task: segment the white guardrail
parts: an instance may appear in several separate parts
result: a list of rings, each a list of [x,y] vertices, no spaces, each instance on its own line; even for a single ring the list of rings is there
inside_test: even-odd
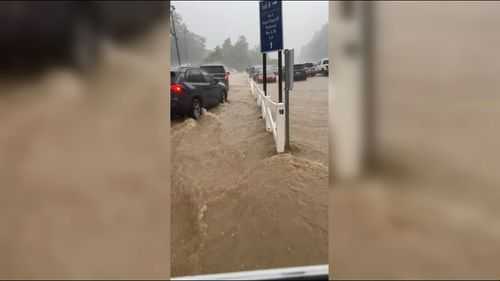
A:
[[[281,153],[285,151],[285,108],[284,103],[279,103],[272,101],[271,96],[265,96],[263,90],[250,78],[248,79],[252,95],[256,98],[257,106],[261,106],[261,113],[262,117],[265,121],[266,130],[269,132],[272,132],[274,139],[276,147],[277,152]]]

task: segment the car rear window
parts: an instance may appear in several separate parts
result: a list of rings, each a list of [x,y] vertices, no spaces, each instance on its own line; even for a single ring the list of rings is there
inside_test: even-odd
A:
[[[171,77],[170,78],[172,84],[175,80],[176,82],[176,78],[178,73],[173,71],[170,72]]]
[[[294,69],[295,69],[299,70],[304,69],[304,65],[302,64],[296,64],[295,66],[294,64]]]
[[[186,79],[188,82],[195,83],[202,83],[206,82],[205,78],[202,73],[201,70],[195,69],[191,69],[185,74],[187,75]]]
[[[225,73],[225,68],[222,66],[201,66],[200,68],[204,70],[208,73]]]

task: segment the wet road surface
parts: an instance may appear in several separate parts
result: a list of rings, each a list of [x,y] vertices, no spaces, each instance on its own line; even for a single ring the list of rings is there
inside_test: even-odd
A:
[[[264,121],[260,117],[260,110],[250,92],[246,74],[238,73],[231,76],[231,90],[229,94],[229,103],[223,104],[205,113],[201,120],[185,119],[172,121],[172,150],[173,154],[172,187],[172,226],[173,230],[172,251],[172,276],[179,276],[292,266],[322,264],[327,263],[327,186],[328,180],[327,157],[327,79],[322,77],[313,78],[306,82],[298,82],[295,96],[291,100],[293,112],[291,116],[292,153],[276,154],[272,135],[265,131]],[[316,86],[314,91],[308,90]]]

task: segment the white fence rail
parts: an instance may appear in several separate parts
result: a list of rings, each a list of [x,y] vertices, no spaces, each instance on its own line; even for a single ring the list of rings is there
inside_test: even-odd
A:
[[[272,101],[271,96],[265,96],[263,90],[259,88],[257,84],[250,78],[248,79],[252,95],[256,98],[257,105],[261,107],[261,113],[262,117],[265,121],[266,130],[269,132],[272,132],[274,139],[276,147],[277,152],[281,153],[285,151],[285,108],[284,103],[279,103]]]

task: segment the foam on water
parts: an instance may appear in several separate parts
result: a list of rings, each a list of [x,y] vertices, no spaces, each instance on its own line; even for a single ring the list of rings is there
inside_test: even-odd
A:
[[[207,117],[214,120],[219,123],[221,123],[220,117],[216,114],[209,111],[207,111],[204,109],[205,110],[203,115],[206,117]]]
[[[186,133],[197,126],[197,121],[191,118],[188,118],[185,120],[174,129],[172,130],[173,132],[173,137],[176,137],[182,134],[184,134]]]

